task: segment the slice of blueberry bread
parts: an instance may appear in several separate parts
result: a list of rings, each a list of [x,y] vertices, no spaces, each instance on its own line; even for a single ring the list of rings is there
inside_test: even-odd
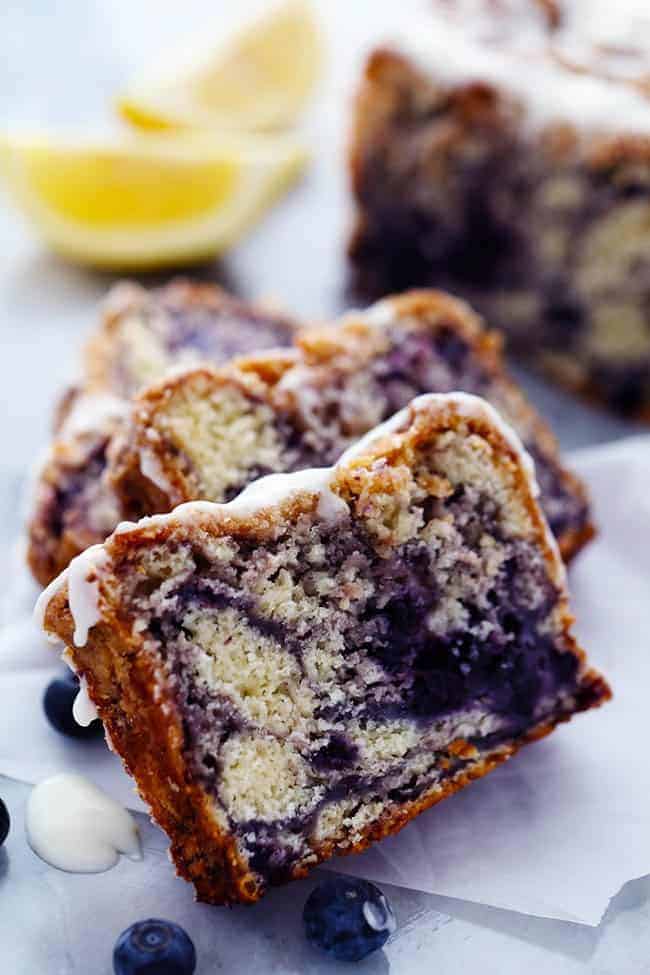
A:
[[[55,438],[38,478],[34,505],[28,529],[28,561],[36,580],[45,585],[75,556],[89,545],[104,539],[120,520],[117,502],[105,476],[107,443],[120,427],[132,395],[147,383],[160,377],[174,367],[184,367],[204,361],[218,363],[245,352],[290,344],[294,328],[286,318],[243,303],[216,286],[177,281],[151,292],[132,284],[122,284],[113,289],[106,302],[100,327],[87,345],[81,382],[64,396],[55,416]]]
[[[650,7],[632,0],[430,0],[427,14],[410,25],[406,17],[386,44],[371,54],[358,89],[350,142],[350,171],[358,222],[349,248],[356,289],[375,296],[414,286],[439,286],[464,295],[495,326],[506,330],[510,351],[563,384],[631,417],[650,419]]]
[[[357,851],[403,827],[412,817],[490,770],[573,715],[603,702],[611,695],[604,679],[589,667],[571,634],[563,563],[535,498],[534,468],[515,435],[484,400],[465,394],[423,396],[347,452],[336,467],[262,477],[227,505],[200,501],[119,528],[106,542],[87,551],[42,595],[38,612],[48,634],[64,641],[69,661],[83,678],[111,741],[159,824],[167,831],[177,872],[195,884],[199,899],[215,903],[257,900],[269,886],[300,876],[332,855]]]
[[[484,396],[514,426],[535,459],[543,509],[566,557],[572,556],[593,532],[584,487],[562,466],[553,436],[504,371],[497,337],[488,331],[465,304],[439,292],[415,292],[382,301],[364,313],[352,313],[332,328],[305,331],[297,339],[299,355],[256,356],[225,370],[198,369],[172,377],[147,389],[135,401],[131,415],[111,447],[109,471],[126,519],[169,510],[177,504],[194,499],[228,500],[261,474],[329,465],[356,439],[422,393],[461,390]]]

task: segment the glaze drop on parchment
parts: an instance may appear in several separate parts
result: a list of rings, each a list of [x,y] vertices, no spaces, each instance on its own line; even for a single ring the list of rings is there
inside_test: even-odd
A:
[[[83,873],[96,873],[105,871],[116,865],[121,853],[134,860],[143,859],[138,828],[133,815],[85,777],[71,773],[62,773],[47,779],[34,787],[28,799],[26,811],[26,829],[29,845],[36,855],[52,866],[68,872]]]

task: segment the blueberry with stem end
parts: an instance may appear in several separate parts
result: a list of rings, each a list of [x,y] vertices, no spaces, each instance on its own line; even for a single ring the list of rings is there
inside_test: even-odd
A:
[[[52,726],[59,732],[69,737],[84,740],[97,738],[102,734],[103,728],[100,721],[93,721],[88,727],[77,724],[73,714],[73,707],[75,699],[79,691],[79,683],[77,677],[71,672],[67,672],[64,676],[53,679],[46,688],[43,700],[43,705],[46,716]]]
[[[196,965],[196,956],[193,943],[183,928],[166,920],[152,918],[135,923],[121,933],[116,943],[113,954],[113,967],[115,975],[193,975]]]
[[[2,799],[0,799],[0,846],[3,845],[8,835],[10,828],[10,816],[6,805]]]
[[[315,947],[324,951],[340,961],[359,961],[374,951],[383,947],[396,926],[394,913],[383,893],[374,884],[355,878],[341,877],[330,879],[319,885],[308,897],[303,913],[303,918],[307,939]]]

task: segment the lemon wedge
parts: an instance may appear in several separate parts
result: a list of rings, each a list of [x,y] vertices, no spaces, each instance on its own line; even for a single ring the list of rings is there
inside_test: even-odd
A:
[[[0,139],[0,169],[14,199],[55,251],[78,262],[99,267],[123,270],[145,269],[202,261],[226,250],[299,175],[306,160],[306,152],[290,139],[227,134],[196,134],[168,136],[127,135],[111,141],[74,143],[39,136],[11,135]]]
[[[169,60],[168,66],[134,81],[117,101],[117,108],[125,118],[139,127],[149,129],[206,128],[233,128],[247,130],[265,130],[286,126],[293,122],[305,103],[319,75],[323,59],[321,36],[311,5],[305,0],[286,0],[222,43],[213,45],[202,54],[193,48],[188,57]]]

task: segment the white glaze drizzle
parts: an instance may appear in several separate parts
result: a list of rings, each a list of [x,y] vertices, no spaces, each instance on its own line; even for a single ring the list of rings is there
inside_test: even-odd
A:
[[[98,599],[98,580],[95,573],[111,560],[102,544],[95,544],[72,560],[68,568],[68,598],[70,610],[75,626],[73,637],[74,645],[80,648],[86,644],[89,631],[101,618]]]
[[[388,41],[388,45],[403,53],[434,80],[452,84],[482,81],[493,84],[520,97],[526,106],[529,124],[541,126],[556,121],[566,120],[578,124],[582,128],[618,132],[625,131],[646,133],[650,131],[650,107],[646,98],[631,87],[594,75],[568,70],[562,67],[559,60],[547,56],[548,41],[535,32],[513,31],[514,40],[496,38],[490,43],[489,31],[495,32],[495,24],[488,25],[483,37],[480,30],[472,30],[472,18],[454,21],[447,16],[430,14],[413,23],[402,33]],[[561,54],[569,38],[557,45]]]
[[[63,773],[47,779],[33,788],[28,800],[26,810],[26,829],[29,845],[36,855],[52,866],[65,871],[79,873],[94,873],[106,871],[117,864],[120,852],[134,860],[142,860],[142,854],[138,827],[132,815],[103,791],[83,776],[72,773]]]
[[[99,715],[96,708],[89,695],[86,679],[80,676],[79,683],[79,690],[75,698],[72,711],[74,719],[78,725],[85,727],[89,726],[93,721],[99,719]]]
[[[85,645],[89,629],[100,619],[98,604],[98,582],[96,578],[88,581],[88,576],[92,569],[97,569],[110,560],[102,544],[97,544],[92,546],[71,561],[68,567],[54,579],[48,585],[38,597],[34,610],[34,620],[39,629],[43,630],[47,608],[52,599],[68,584],[68,599],[75,626],[73,638],[76,647]],[[46,636],[58,643],[58,639],[45,630]]]
[[[299,393],[302,392],[302,386],[311,374],[310,367],[302,363],[296,363],[281,377],[276,386],[276,390],[295,392]]]
[[[333,520],[348,513],[347,504],[331,490],[330,483],[334,474],[334,468],[313,468],[288,474],[282,473],[270,474],[251,483],[235,498],[223,507],[230,513],[234,513],[240,516],[248,516],[262,509],[274,506],[294,495],[302,493],[310,493],[319,495],[318,512],[324,520]],[[183,505],[180,509],[185,509],[188,505]]]
[[[129,407],[128,401],[107,393],[84,393],[75,400],[69,413],[64,420],[60,433],[61,438],[72,438],[87,433],[102,430],[107,423],[111,424],[126,417]]]
[[[343,465],[365,453],[372,444],[388,436],[407,425],[411,416],[432,406],[442,408],[452,406],[457,414],[464,417],[482,420],[496,427],[502,437],[517,456],[524,470],[529,487],[534,497],[539,496],[539,487],[536,480],[534,462],[514,430],[501,416],[492,405],[480,397],[473,394],[458,391],[444,394],[429,393],[418,396],[406,407],[377,427],[370,431],[343,453],[337,466]]]
[[[143,445],[139,450],[139,467],[142,474],[146,478],[163,492],[168,492],[170,488],[170,484],[163,471],[162,465],[153,450]]]
[[[375,303],[362,312],[352,312],[346,315],[346,319],[354,321],[360,318],[366,324],[378,329],[385,328],[394,323],[395,319],[395,312],[392,303],[390,299],[385,299]]]
[[[270,474],[255,480],[230,502],[222,503],[203,500],[192,501],[179,505],[170,513],[144,517],[137,522],[127,521],[121,522],[115,530],[115,534],[123,534],[146,527],[153,527],[191,519],[196,513],[241,518],[245,518],[260,511],[274,507],[292,497],[305,493],[318,494],[318,512],[324,520],[335,520],[346,515],[348,511],[346,503],[330,489],[330,483],[334,475],[335,467],[308,469],[296,472]]]

